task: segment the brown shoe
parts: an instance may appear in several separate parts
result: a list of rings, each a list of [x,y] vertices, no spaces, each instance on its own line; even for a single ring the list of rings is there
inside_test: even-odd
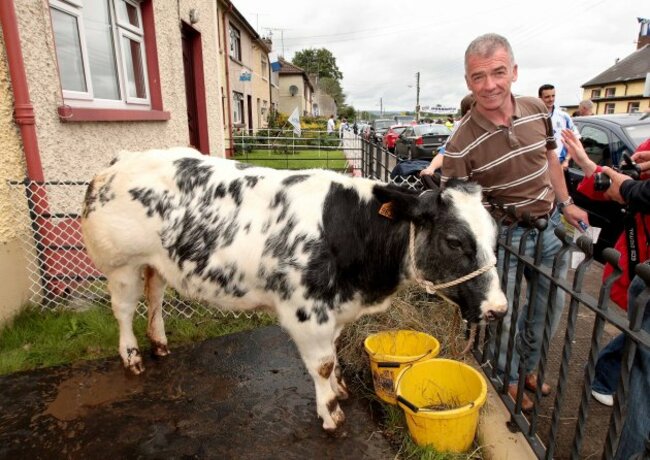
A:
[[[537,374],[527,374],[525,380],[525,388],[530,391],[535,392],[537,387]],[[551,386],[543,382],[542,386],[541,391],[542,396],[548,396],[551,392]]]
[[[533,410],[534,405],[533,401],[529,398],[525,392],[523,394],[521,408],[522,411],[527,413]],[[517,383],[513,383],[508,386],[508,393],[512,399],[516,402],[517,394],[517,387],[518,387]]]

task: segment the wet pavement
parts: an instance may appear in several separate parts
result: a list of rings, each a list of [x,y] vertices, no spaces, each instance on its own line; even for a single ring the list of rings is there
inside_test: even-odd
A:
[[[331,458],[344,459],[382,459],[396,456],[369,416],[367,404],[353,395],[341,405],[346,414],[346,435],[336,439],[324,433],[316,414],[313,383],[288,336],[277,325],[251,331],[234,334],[174,349],[169,357],[158,360],[145,356],[145,374],[134,376],[125,373],[117,354],[113,358],[9,375],[0,377],[0,458],[27,459],[149,458],[288,459]]]

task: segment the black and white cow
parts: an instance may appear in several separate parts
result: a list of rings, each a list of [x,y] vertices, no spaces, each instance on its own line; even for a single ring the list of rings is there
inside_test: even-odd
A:
[[[86,193],[82,221],[83,234],[90,256],[107,278],[114,314],[120,326],[119,351],[125,366],[137,375],[145,369],[132,328],[132,317],[143,291],[148,303],[148,333],[155,355],[169,354],[161,310],[164,287],[168,283],[182,293],[227,310],[271,309],[295,342],[303,360],[315,383],[317,411],[326,430],[335,430],[345,419],[337,400],[348,396],[336,358],[335,342],[344,325],[364,314],[385,310],[399,286],[414,279],[409,246],[409,228],[413,223],[415,268],[424,279],[434,282],[453,280],[495,262],[496,227],[492,219],[482,205],[480,187],[469,184],[451,184],[444,190],[418,194],[367,179],[353,178],[325,170],[279,171],[206,156],[187,148],[121,154],[119,160],[93,178]],[[482,274],[442,292],[461,306],[463,317],[471,322],[503,316],[508,306],[499,285],[495,267]],[[390,203],[390,213],[379,211],[383,203]]]

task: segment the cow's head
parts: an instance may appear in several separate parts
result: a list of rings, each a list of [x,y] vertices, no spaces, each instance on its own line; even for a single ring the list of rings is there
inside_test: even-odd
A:
[[[417,195],[396,187],[375,187],[375,196],[382,202],[390,202],[393,219],[414,224],[415,234],[414,245],[415,265],[421,278],[437,284],[455,280],[486,266],[493,266],[488,271],[456,285],[439,291],[459,305],[463,318],[471,322],[477,322],[482,319],[490,320],[502,317],[507,311],[507,300],[501,289],[495,265],[496,261],[495,251],[497,236],[496,224],[482,204],[481,199],[481,188],[477,184],[451,180],[442,192],[438,189],[429,190]]]

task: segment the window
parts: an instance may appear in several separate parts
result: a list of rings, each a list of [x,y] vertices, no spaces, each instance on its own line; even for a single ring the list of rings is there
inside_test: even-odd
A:
[[[268,78],[268,63],[266,55],[263,54],[261,57],[261,75],[263,79],[267,80]]]
[[[244,108],[244,98],[243,93],[233,92],[233,124],[243,124]]]
[[[609,88],[605,88],[605,97],[614,97],[615,95],[616,89],[615,87],[611,87]]]
[[[615,113],[615,104],[613,103],[607,103],[606,105],[605,103],[604,113],[607,114],[611,114]]]
[[[586,152],[592,161],[601,166],[611,166],[611,157],[609,149],[609,143],[607,133],[601,129],[588,125],[584,125],[580,131],[581,137],[581,141]]]
[[[601,97],[601,90],[599,89],[595,89],[591,91],[591,99],[596,99]]]
[[[241,61],[242,56],[241,55],[241,44],[240,31],[231,24],[230,25],[230,56],[237,61]]]
[[[640,108],[640,102],[636,101],[638,102],[629,102],[627,108],[627,112],[630,113],[634,113],[639,112]]]
[[[65,102],[76,107],[91,107],[139,109],[150,107],[150,101],[144,41],[144,32],[140,2],[135,0],[77,0],[65,2],[61,0],[50,0],[51,13],[61,84]]]

